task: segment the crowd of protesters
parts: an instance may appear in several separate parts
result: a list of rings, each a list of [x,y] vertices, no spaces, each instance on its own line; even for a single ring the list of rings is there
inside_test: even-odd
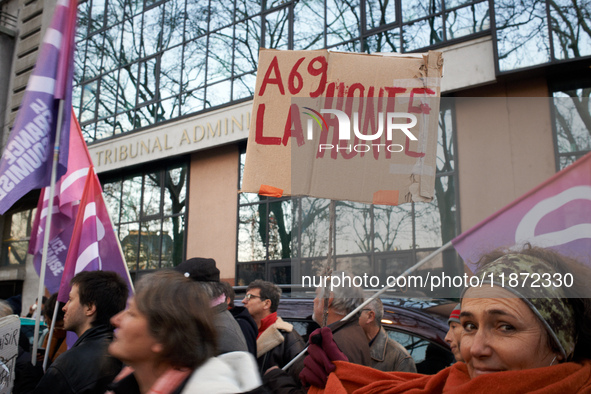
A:
[[[13,393],[108,393],[112,394],[237,393],[394,393],[413,392],[436,393],[448,392],[485,393],[495,386],[499,391],[512,393],[591,392],[591,302],[585,291],[591,278],[590,271],[577,262],[546,249],[527,246],[521,251],[496,251],[482,258],[477,273],[480,277],[526,272],[571,273],[576,281],[571,287],[537,287],[524,281],[519,287],[483,286],[466,289],[448,319],[449,330],[445,338],[455,359],[442,362],[427,354],[424,362],[417,365],[404,347],[389,337],[382,326],[383,306],[378,297],[368,303],[352,318],[344,318],[358,308],[368,295],[356,287],[317,288],[312,318],[321,327],[310,333],[307,344],[291,324],[277,315],[282,290],[271,282],[256,280],[249,284],[241,306],[235,306],[233,288],[220,281],[220,273],[213,259],[191,258],[172,269],[144,275],[136,284],[135,294],[130,295],[125,282],[116,273],[100,271],[81,272],[72,279],[68,303],[58,309],[53,340],[44,339],[43,350],[49,353],[49,365],[45,372],[31,363],[25,344],[20,343]],[[42,312],[50,322],[57,299],[54,294],[46,302]],[[78,339],[68,350],[65,344],[66,330],[75,333]],[[13,313],[10,305],[0,301],[0,317]],[[306,348],[305,355],[291,363]]]

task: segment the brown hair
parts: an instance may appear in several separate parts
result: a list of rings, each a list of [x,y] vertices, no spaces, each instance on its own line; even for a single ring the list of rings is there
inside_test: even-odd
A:
[[[266,281],[260,279],[256,279],[248,285],[247,292],[252,289],[259,289],[260,291],[261,300],[270,300],[271,302],[270,312],[273,313],[277,311],[281,296],[282,292],[280,288],[272,282]]]
[[[213,323],[213,317],[207,296],[196,282],[178,272],[170,270],[164,270],[142,276],[136,287],[135,302],[138,309],[147,319],[151,335],[162,345],[163,349],[160,358],[175,367],[196,368],[215,355],[216,343],[216,335]]]

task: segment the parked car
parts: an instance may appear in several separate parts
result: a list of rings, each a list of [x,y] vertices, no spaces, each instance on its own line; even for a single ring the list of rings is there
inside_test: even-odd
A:
[[[384,316],[382,320],[382,325],[386,330],[389,336],[404,346],[412,356],[420,373],[435,373],[449,365],[454,361],[453,355],[444,339],[448,330],[447,320],[451,312],[457,303],[443,299],[432,299],[401,297],[386,297],[381,299],[384,305]],[[283,319],[291,323],[306,341],[308,336],[318,325],[312,320],[313,304],[313,298],[299,298],[283,297],[278,308],[278,314]],[[235,304],[241,306],[242,296],[238,289]]]

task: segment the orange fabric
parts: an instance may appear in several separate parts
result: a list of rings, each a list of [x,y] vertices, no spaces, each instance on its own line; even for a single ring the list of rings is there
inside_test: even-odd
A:
[[[457,363],[441,371],[435,375],[424,375],[401,372],[382,372],[368,367],[340,361],[333,362],[337,368],[329,377],[325,390],[313,387],[307,392],[314,394],[326,393],[335,394],[349,393],[362,394],[385,394],[406,393],[410,394],[427,393],[448,393],[471,394],[498,393],[509,394],[534,393],[539,394],[562,393],[591,393],[591,359],[581,364],[570,362],[549,367],[517,371],[498,372],[470,379],[465,363]]]
[[[54,329],[54,332],[52,338],[51,346],[48,350],[47,342],[49,338],[49,333],[46,335],[42,345],[42,347],[46,349],[46,352],[49,352],[49,358],[50,362],[54,362],[56,358],[67,350],[67,346],[66,337],[67,331],[60,329]],[[58,349],[56,349],[57,343],[61,338],[61,343]]]
[[[394,206],[398,205],[399,201],[399,190],[380,190],[373,193],[373,204],[384,205],[389,205]]]
[[[261,185],[258,194],[260,195],[272,197],[276,197],[278,198],[283,196],[283,189],[282,189],[267,185]]]

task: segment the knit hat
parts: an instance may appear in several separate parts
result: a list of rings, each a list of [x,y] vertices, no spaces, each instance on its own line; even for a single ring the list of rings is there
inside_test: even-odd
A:
[[[174,267],[175,270],[181,273],[186,277],[188,277],[196,281],[205,282],[220,282],[220,271],[217,269],[215,260],[210,258],[191,258]]]
[[[451,313],[448,320],[448,325],[449,325],[453,322],[460,323],[460,311],[461,305],[459,302],[455,307],[453,311]]]
[[[556,273],[555,269],[545,261],[533,256],[515,253],[505,255],[484,267],[475,274],[483,279],[480,284],[493,286],[505,289],[522,299],[544,326],[550,336],[560,349],[561,354],[568,360],[574,352],[576,340],[576,332],[574,322],[574,310],[568,301],[563,287],[546,286],[535,283],[532,273],[536,273],[538,278],[546,274],[550,277]],[[527,280],[512,281],[508,279],[503,282],[501,278],[511,278],[511,274],[519,278],[525,273],[529,273]],[[465,289],[462,294],[464,298]]]

